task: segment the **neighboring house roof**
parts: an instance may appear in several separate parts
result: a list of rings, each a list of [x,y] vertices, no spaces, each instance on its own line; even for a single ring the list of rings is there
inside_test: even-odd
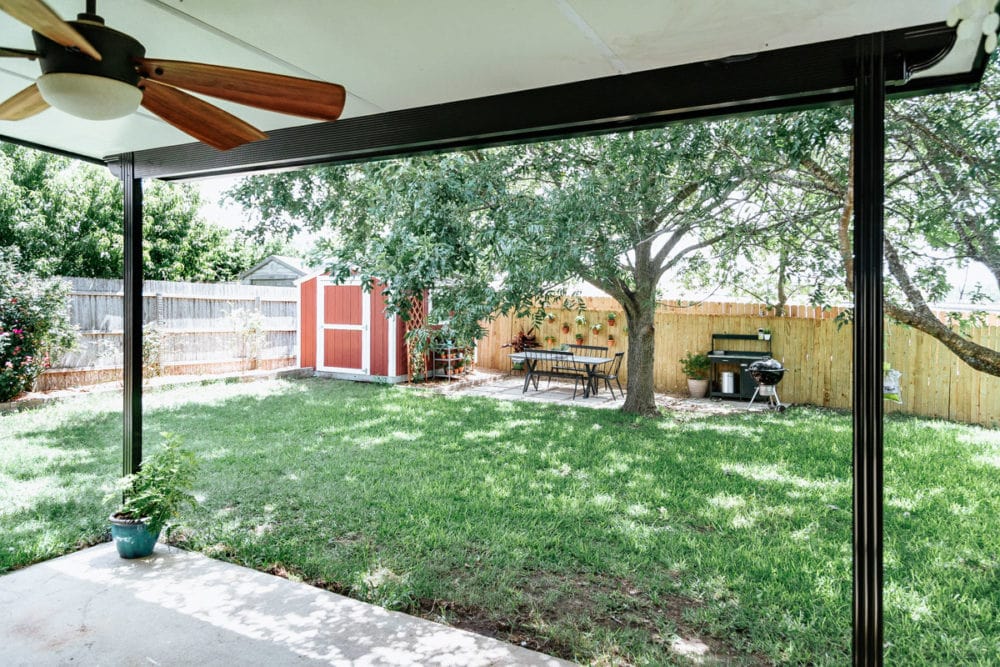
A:
[[[238,279],[243,280],[252,275],[261,269],[272,264],[276,264],[285,269],[297,278],[306,275],[314,270],[305,264],[303,260],[293,257],[277,255],[270,255],[262,260],[257,264],[240,274]]]

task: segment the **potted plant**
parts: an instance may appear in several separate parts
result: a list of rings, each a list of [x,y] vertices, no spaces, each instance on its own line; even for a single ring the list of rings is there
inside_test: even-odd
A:
[[[568,334],[570,331],[570,326],[567,322],[563,322],[561,327],[563,335],[564,334]]]
[[[767,341],[771,340],[771,332],[769,328],[766,328],[762,329],[762,334],[761,339]]]
[[[556,319],[556,317],[554,313],[546,313],[545,317],[547,321],[547,322],[551,323],[552,322]]]
[[[584,334],[578,331],[575,335],[575,339],[579,345],[582,343],[584,339]]]
[[[592,334],[596,335],[602,330],[602,326],[601,323],[596,323],[591,326]]]
[[[575,322],[578,327],[586,327],[588,324],[586,317],[582,314],[575,317]]]
[[[197,465],[193,452],[184,448],[181,439],[175,434],[163,433],[164,443],[162,447],[142,463],[139,472],[122,478],[114,495],[122,499],[121,506],[109,517],[112,537],[121,558],[136,558],[148,556],[152,553],[161,531],[169,520],[176,517],[185,506],[197,504],[190,492],[195,480]]]
[[[544,339],[548,345],[554,345],[556,341],[556,337],[551,335],[547,335]]]
[[[608,337],[608,346],[610,347],[614,347],[615,345],[615,338],[613,334],[609,334]]]
[[[702,398],[707,395],[709,382],[708,378],[711,365],[709,357],[704,354],[693,354],[689,352],[684,358],[680,359],[682,366],[682,371],[688,379],[688,384],[689,392],[692,398]]]
[[[607,318],[608,326],[611,327],[615,326],[616,320],[616,315],[614,312],[610,312],[607,314]]]

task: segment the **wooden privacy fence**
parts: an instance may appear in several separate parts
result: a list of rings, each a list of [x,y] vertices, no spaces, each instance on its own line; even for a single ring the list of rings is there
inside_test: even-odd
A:
[[[273,368],[294,365],[297,341],[297,288],[220,283],[216,284],[157,281],[145,281],[143,287],[143,323],[147,334],[144,355],[163,374],[180,374],[222,372],[252,368]],[[71,283],[72,323],[79,328],[78,347],[64,355],[39,379],[38,388],[44,390],[121,378],[123,335],[123,282],[118,279],[63,278]]]
[[[778,388],[782,401],[848,409],[851,405],[852,359],[852,326],[839,327],[834,319],[838,312],[808,307],[793,307],[785,317],[769,316],[765,307],[757,304],[702,304],[693,308],[666,302],[660,304],[656,317],[654,380],[657,392],[686,393],[686,381],[678,360],[689,352],[708,352],[712,333],[755,334],[760,327],[772,330],[772,355],[789,369]],[[887,412],[898,411],[996,427],[1000,425],[1000,379],[971,369],[933,337],[911,328],[887,322],[885,329],[885,359],[902,374],[902,404],[885,402]],[[626,319],[613,299],[586,299],[587,310],[582,313],[589,324],[599,322],[603,325],[599,333],[575,324],[576,311],[554,310],[555,321],[543,321],[536,331],[539,344],[548,347],[544,337],[553,336],[557,344],[574,342],[574,333],[583,332],[585,344],[608,345],[609,333],[617,339],[609,352],[627,351]],[[507,371],[510,367],[509,348],[503,348],[521,329],[528,330],[532,323],[527,319],[500,317],[492,323],[478,347],[478,366]],[[1000,349],[1000,325],[975,328],[970,339],[993,349]],[[617,314],[615,326],[608,326],[607,312]],[[561,325],[568,322],[571,332],[562,334]],[[627,364],[623,368],[623,384],[628,373]]]

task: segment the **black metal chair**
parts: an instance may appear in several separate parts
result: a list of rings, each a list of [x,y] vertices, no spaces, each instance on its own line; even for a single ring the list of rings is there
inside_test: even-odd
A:
[[[606,346],[601,346],[577,344],[567,344],[566,347],[575,353],[597,352],[606,353],[610,349]]]
[[[607,388],[611,393],[613,400],[615,397],[614,392],[610,382],[613,379],[618,386],[622,398],[624,393],[618,377],[622,361],[624,356],[624,352],[616,352],[608,372],[604,373],[600,372],[595,372],[593,376],[596,385],[596,381],[603,380]]]
[[[565,346],[571,354],[579,354],[587,356],[605,356],[602,354],[607,352],[609,348],[605,346],[598,346],[578,344],[566,344]],[[569,372],[585,370],[579,363],[572,366],[558,366],[553,369],[558,371]],[[591,354],[597,352],[603,353],[599,355]]]

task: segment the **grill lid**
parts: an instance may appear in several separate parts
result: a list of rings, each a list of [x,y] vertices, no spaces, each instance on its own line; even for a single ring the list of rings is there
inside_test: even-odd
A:
[[[758,384],[772,386],[778,384],[781,380],[786,370],[780,362],[773,358],[769,358],[753,362],[746,367],[752,377]]]

